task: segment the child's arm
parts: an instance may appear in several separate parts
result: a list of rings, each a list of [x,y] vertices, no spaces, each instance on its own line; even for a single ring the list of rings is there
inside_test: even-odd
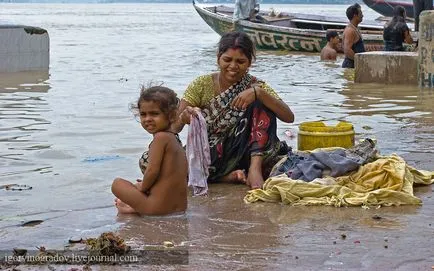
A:
[[[144,192],[148,191],[156,181],[159,176],[165,151],[169,141],[173,135],[163,132],[159,132],[154,135],[154,139],[152,143],[148,152],[149,158],[148,162],[149,162],[144,174],[142,183],[141,187],[141,191]]]

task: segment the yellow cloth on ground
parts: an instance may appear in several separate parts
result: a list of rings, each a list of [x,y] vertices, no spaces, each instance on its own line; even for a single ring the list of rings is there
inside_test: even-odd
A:
[[[243,200],[247,203],[252,203],[257,201],[274,202],[282,202],[286,204],[297,205],[330,205],[338,207],[343,206],[385,206],[411,204],[420,204],[423,202],[413,194],[413,184],[420,184],[428,185],[434,183],[434,172],[430,171],[418,170],[406,164],[403,158],[396,155],[383,156],[373,162],[364,165],[349,175],[334,178],[330,177],[315,180],[311,182],[290,179],[284,174],[267,179],[264,185],[264,189],[257,189],[249,191]]]

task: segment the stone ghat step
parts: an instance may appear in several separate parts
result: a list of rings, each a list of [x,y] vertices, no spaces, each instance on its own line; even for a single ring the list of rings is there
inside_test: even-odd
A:
[[[45,70],[49,69],[49,36],[46,30],[38,27],[19,25],[0,25],[0,72],[15,72],[22,71]]]
[[[356,54],[355,59],[355,83],[370,83],[393,84],[406,84],[417,85],[418,83],[417,73],[418,61],[418,52],[399,52],[377,51],[368,52]]]

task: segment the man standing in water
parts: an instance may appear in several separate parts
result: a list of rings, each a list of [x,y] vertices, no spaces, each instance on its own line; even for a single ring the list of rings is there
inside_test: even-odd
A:
[[[415,22],[415,28],[414,26],[416,33],[419,29],[419,19],[420,13],[424,10],[431,10],[433,9],[434,1],[432,0],[413,0],[413,6]]]
[[[356,53],[360,53],[365,52],[364,44],[362,38],[362,36],[357,26],[362,22],[363,18],[363,14],[361,10],[361,6],[357,3],[348,7],[346,11],[346,15],[350,22],[349,23],[344,30],[343,37],[343,47],[345,58],[342,64],[342,68],[354,68],[354,57]]]

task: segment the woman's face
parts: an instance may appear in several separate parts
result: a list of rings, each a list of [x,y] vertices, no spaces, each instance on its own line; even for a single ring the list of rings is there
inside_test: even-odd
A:
[[[228,83],[233,84],[237,82],[244,76],[251,64],[251,63],[245,54],[239,49],[234,49],[230,48],[221,55],[218,59],[218,64],[220,69],[220,73],[221,79],[219,80],[224,80]]]

